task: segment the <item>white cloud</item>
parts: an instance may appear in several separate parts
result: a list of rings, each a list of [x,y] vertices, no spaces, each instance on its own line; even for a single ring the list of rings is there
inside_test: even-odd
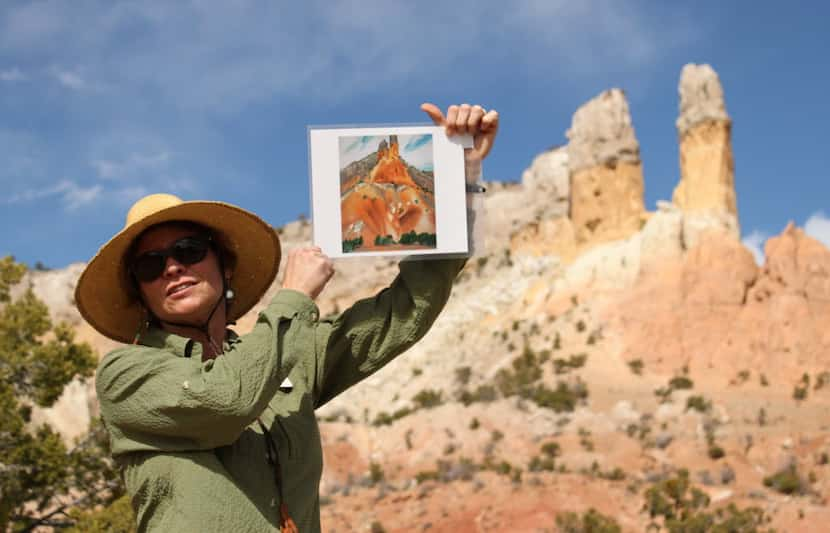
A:
[[[769,236],[766,234],[757,230],[755,230],[747,236],[743,238],[742,243],[752,252],[756,262],[759,266],[764,264],[765,258],[763,248]]]
[[[98,199],[102,192],[102,187],[99,185],[95,185],[87,188],[83,188],[75,185],[66,190],[63,196],[64,207],[68,210],[73,211],[93,202]]]
[[[677,8],[664,8],[657,17],[651,8],[608,0],[516,0],[508,10],[503,2],[479,0],[409,3],[380,0],[309,0],[292,4],[240,1],[162,2],[121,3],[94,0],[82,3],[42,3],[12,7],[0,19],[0,49],[19,50],[61,65],[85,57],[89,62],[73,70],[55,69],[54,74],[61,84],[74,90],[115,86],[141,100],[152,96],[181,107],[205,109],[222,115],[282,95],[334,98],[417,80],[439,80],[461,75],[488,75],[482,67],[483,56],[492,68],[534,68],[539,76],[568,78],[577,75],[604,74],[608,69],[639,71],[693,37],[691,17]],[[86,31],[76,31],[81,22]]]
[[[103,189],[100,185],[96,185],[88,187],[84,187],[71,180],[61,180],[53,185],[45,188],[32,188],[11,195],[4,200],[6,204],[28,203],[54,196],[60,196],[64,208],[68,211],[73,211],[93,202],[100,197]]]
[[[805,223],[804,228],[805,233],[821,242],[830,249],[830,218],[821,211],[819,211],[810,216]]]
[[[29,78],[18,68],[14,67],[7,70],[0,70],[0,81],[5,82],[16,82],[25,81]]]
[[[134,153],[122,160],[109,160],[99,159],[91,161],[91,165],[95,170],[99,178],[107,180],[122,180],[134,178],[149,171],[154,172],[167,167],[172,155],[167,151],[162,151],[157,153],[147,154]]]
[[[51,72],[52,74],[59,84],[66,88],[77,91],[89,90],[93,88],[81,75],[76,72],[58,68],[53,68]]]
[[[136,186],[134,187],[129,187],[118,190],[114,194],[114,199],[121,205],[131,205],[141,198],[151,193],[146,187],[140,186]]]

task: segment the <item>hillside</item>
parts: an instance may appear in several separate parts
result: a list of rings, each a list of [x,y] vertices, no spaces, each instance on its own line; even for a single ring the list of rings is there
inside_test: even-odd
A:
[[[740,241],[730,122],[718,76],[707,66],[686,65],[680,77],[680,176],[672,199],[647,212],[639,147],[623,91],[605,91],[575,111],[567,144],[538,155],[517,183],[489,183],[485,199],[486,249],[468,262],[441,317],[427,336],[407,353],[318,411],[326,463],[321,491],[324,531],[555,531],[556,515],[593,508],[615,519],[625,531],[644,532],[651,519],[644,510],[646,489],[687,469],[692,482],[709,496],[713,506],[759,507],[778,531],[825,532],[830,521],[830,298],[830,250],[792,224],[766,243],[765,263],[759,266]],[[388,258],[339,259],[335,276],[318,301],[322,315],[334,313],[385,286],[394,276],[397,264]],[[58,272],[32,273],[31,280],[54,314],[77,324],[80,335],[104,352],[113,346],[81,323],[70,298],[82,264]],[[78,384],[67,390],[61,405],[35,417],[51,420],[69,435],[78,433],[96,410],[92,388]],[[299,220],[279,229],[285,250],[310,241],[311,226]],[[257,311],[279,289],[276,283],[255,310],[238,322],[240,332],[251,328]],[[770,475],[789,474],[786,484]]]

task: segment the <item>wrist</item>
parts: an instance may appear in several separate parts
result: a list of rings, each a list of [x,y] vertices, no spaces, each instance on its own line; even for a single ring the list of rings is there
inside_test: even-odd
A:
[[[481,177],[482,173],[482,163],[480,159],[465,159],[465,181],[468,183],[473,183],[479,181]]]

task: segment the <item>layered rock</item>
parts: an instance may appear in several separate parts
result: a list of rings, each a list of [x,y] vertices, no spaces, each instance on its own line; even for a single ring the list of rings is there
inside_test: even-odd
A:
[[[568,147],[555,147],[536,156],[528,169],[523,172],[521,182],[529,199],[533,199],[533,215],[536,219],[563,216],[567,215],[570,195],[569,171],[568,162]]]
[[[830,334],[823,325],[830,321],[830,250],[791,225],[779,236],[769,239],[766,248],[767,260],[763,268],[758,268],[750,251],[738,241],[716,229],[702,233],[696,246],[687,251],[681,261],[665,263],[656,274],[642,278],[636,286],[608,302],[605,317],[620,337],[624,359],[641,359],[648,366],[658,371],[671,372],[686,364],[695,372],[710,374],[714,368],[719,371],[712,376],[726,381],[740,371],[751,369],[793,384],[803,373],[822,372],[826,367],[830,350]]]
[[[568,262],[577,254],[576,241],[573,224],[567,216],[570,202],[570,190],[567,147],[557,147],[542,153],[535,158],[529,168],[524,171],[522,178],[526,205],[530,205],[531,209],[527,214],[531,219],[510,236],[510,248],[515,252],[538,256],[545,255],[556,255]]]
[[[602,93],[579,108],[574,115],[571,128],[567,131],[571,197],[569,216],[573,224],[577,243],[582,245],[603,242],[627,237],[640,229],[646,217],[643,198],[644,189],[642,167],[639,155],[639,147],[632,124],[627,101],[622,90],[613,89]]]
[[[716,72],[708,65],[687,64],[682,70],[679,84],[680,112],[676,123],[680,146],[680,161],[681,179],[673,194],[673,203],[689,214],[684,231],[689,247],[694,246],[701,231],[715,227],[736,238],[740,235],[737,216],[737,207],[734,183],[734,165],[731,141],[731,122],[726,110],[722,86]]]

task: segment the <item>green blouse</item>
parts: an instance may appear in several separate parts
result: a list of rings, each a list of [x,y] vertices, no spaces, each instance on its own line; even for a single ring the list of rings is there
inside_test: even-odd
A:
[[[457,259],[401,261],[399,274],[391,285],[373,297],[358,302],[334,319],[320,319],[315,303],[301,292],[280,289],[249,334],[229,339],[221,356],[204,362],[197,342],[189,359],[184,356],[187,339],[153,328],[140,338],[140,344],[114,350],[101,361],[95,382],[104,422],[110,433],[113,456],[122,467],[137,519],[138,531],[181,532],[259,532],[279,529],[279,498],[273,471],[267,460],[265,439],[257,418],[263,423],[277,444],[285,502],[301,533],[320,531],[318,487],[322,470],[322,448],[314,410],[386,364],[424,336],[447,301],[453,281],[465,261]]]

